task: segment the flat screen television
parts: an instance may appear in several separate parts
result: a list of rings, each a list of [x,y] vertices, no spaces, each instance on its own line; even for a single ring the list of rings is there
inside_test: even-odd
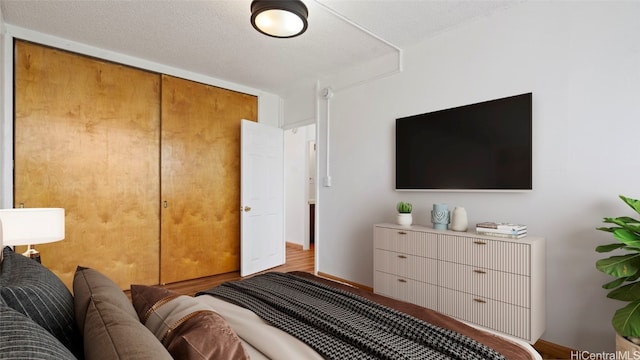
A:
[[[396,190],[523,191],[532,190],[532,92],[498,99],[396,119]]]

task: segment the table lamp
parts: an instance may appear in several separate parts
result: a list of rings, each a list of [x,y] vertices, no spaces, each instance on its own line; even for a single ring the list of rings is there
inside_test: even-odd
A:
[[[63,208],[17,208],[13,209],[0,209],[0,221],[4,246],[13,246],[26,245],[28,250],[22,254],[40,262],[40,253],[32,246],[37,244],[48,243],[63,240],[65,236],[65,212]]]

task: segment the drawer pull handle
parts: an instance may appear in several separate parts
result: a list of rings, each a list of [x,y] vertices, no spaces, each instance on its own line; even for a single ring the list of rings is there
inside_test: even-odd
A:
[[[408,257],[404,255],[398,255],[398,258],[402,259],[406,259]]]
[[[472,271],[479,274],[486,274],[486,271],[475,269]]]
[[[474,241],[474,244],[481,245],[486,245],[487,243],[483,241]]]
[[[398,234],[401,235],[406,235],[407,233],[403,231],[399,231]]]
[[[478,303],[482,303],[482,304],[486,303],[486,301],[481,299],[474,298],[473,301]]]
[[[398,279],[398,282],[404,283],[408,282],[404,279]]]

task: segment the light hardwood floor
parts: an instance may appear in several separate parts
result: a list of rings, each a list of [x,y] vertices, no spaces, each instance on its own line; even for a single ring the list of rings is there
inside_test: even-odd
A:
[[[226,281],[238,280],[242,278],[238,272],[232,272],[230,273],[164,285],[163,287],[184,294],[193,296],[196,292],[216,286]],[[267,271],[280,271],[284,272],[293,271],[314,272],[314,253],[313,249],[306,251],[302,250],[302,247],[294,244],[287,244],[286,251],[286,264],[275,268],[270,269]],[[544,360],[561,359],[571,359],[571,349],[563,346],[548,342],[540,339],[533,347],[542,355]],[[370,291],[369,288],[362,286],[361,287]]]
[[[163,287],[184,294],[193,296],[196,292],[214,287],[224,282],[238,280],[242,278],[239,271],[229,273],[173,283],[164,285]],[[314,273],[314,252],[313,248],[306,251],[302,250],[301,246],[287,243],[286,250],[286,264],[267,270],[268,271],[279,271],[283,272],[296,271],[300,271]]]

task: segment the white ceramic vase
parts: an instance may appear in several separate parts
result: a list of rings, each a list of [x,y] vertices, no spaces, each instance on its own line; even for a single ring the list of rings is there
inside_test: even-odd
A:
[[[452,213],[452,217],[450,226],[451,230],[465,232],[463,231],[467,231],[468,226],[468,222],[467,215],[465,208],[461,207],[455,207]]]
[[[412,223],[412,214],[410,213],[398,213],[397,216],[397,223],[400,225],[406,226],[410,226]]]
[[[632,359],[640,353],[640,345],[637,344],[623,337],[616,333],[615,336],[616,351],[619,355],[621,359],[627,358]]]

